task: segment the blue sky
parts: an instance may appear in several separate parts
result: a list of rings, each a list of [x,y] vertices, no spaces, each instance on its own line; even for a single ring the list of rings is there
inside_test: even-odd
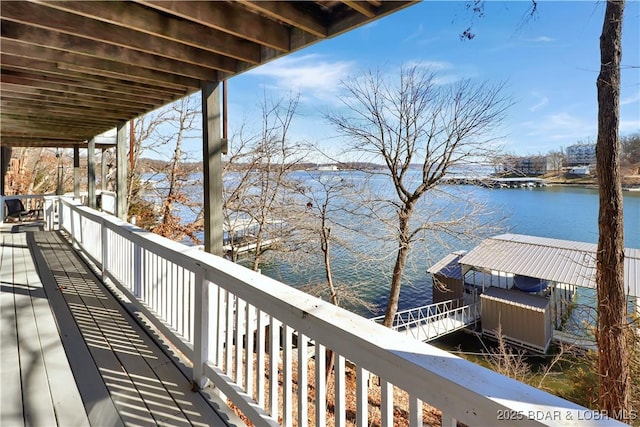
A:
[[[321,110],[337,107],[336,98],[340,81],[379,67],[393,73],[403,64],[419,63],[432,66],[443,80],[452,82],[464,78],[495,83],[506,82],[506,92],[515,103],[503,125],[503,144],[506,151],[521,155],[544,153],[582,141],[595,141],[597,133],[597,115],[596,80],[599,70],[599,40],[605,6],[603,1],[538,1],[538,13],[533,18],[525,19],[530,1],[485,2],[484,18],[473,17],[465,8],[465,2],[449,1],[443,2],[425,1],[343,35],[324,41],[229,80],[229,125],[231,131],[244,121],[251,125],[251,117],[255,117],[264,94],[277,99],[290,91],[301,93],[301,104],[290,135],[294,139],[318,143],[327,147],[337,143],[334,132],[323,120]],[[623,62],[621,97],[621,135],[640,131],[640,1],[627,1],[623,31]],[[471,23],[476,36],[472,41],[461,41],[459,36]]]

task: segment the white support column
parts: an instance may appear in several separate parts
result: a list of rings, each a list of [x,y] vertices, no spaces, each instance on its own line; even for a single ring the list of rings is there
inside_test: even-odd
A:
[[[106,148],[103,147],[101,150],[101,191],[106,191],[107,189],[107,171],[106,152]]]
[[[88,206],[93,209],[97,208],[96,207],[96,186],[95,163],[95,140],[96,139],[92,138],[88,141],[87,156],[88,183],[87,185],[88,199]]]
[[[3,196],[5,195],[5,177],[10,161],[12,148],[4,145],[0,147],[0,223],[4,223],[4,215],[5,211],[4,200]]]
[[[219,256],[223,256],[222,201],[222,162],[221,155],[225,148],[221,133],[221,110],[220,105],[219,82],[203,82],[201,91],[202,95],[203,147],[204,222],[204,243],[205,251]]]
[[[122,122],[117,126],[116,155],[116,209],[116,216],[121,219],[127,221],[127,194],[128,156],[126,142],[126,123]]]
[[[79,149],[79,145],[75,144],[73,148],[73,171],[74,193],[74,199],[78,200],[80,197],[80,168]]]

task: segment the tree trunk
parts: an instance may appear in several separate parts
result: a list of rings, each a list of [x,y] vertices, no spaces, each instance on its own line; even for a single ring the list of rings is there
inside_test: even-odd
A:
[[[410,248],[410,243],[408,235],[409,231],[409,221],[413,212],[413,206],[406,206],[398,213],[399,225],[399,245],[396,260],[393,271],[391,287],[384,320],[383,325],[387,327],[392,327],[394,318],[397,311],[403,273]]]
[[[630,379],[625,328],[627,311],[625,298],[624,277],[623,201],[619,160],[619,104],[620,82],[621,38],[624,1],[611,1],[607,2],[602,33],[600,38],[601,60],[601,70],[597,81],[598,103],[598,137],[596,151],[599,188],[599,231],[596,278],[598,303],[598,324],[597,339],[599,355],[599,407],[619,419],[630,410]]]

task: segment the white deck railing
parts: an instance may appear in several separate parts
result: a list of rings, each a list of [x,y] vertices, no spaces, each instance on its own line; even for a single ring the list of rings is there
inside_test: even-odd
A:
[[[402,335],[368,320],[226,260],[154,235],[116,218],[76,204],[69,199],[60,199],[60,226],[71,235],[73,244],[96,263],[105,278],[115,283],[194,364],[194,381],[202,386],[208,379],[256,425],[306,425],[309,414],[314,413],[315,425],[324,426],[330,415],[326,409],[330,389],[336,426],[346,425],[347,401],[355,401],[356,426],[368,426],[368,414],[373,408],[367,397],[370,390],[379,390],[382,426],[392,426],[399,393],[408,393],[410,426],[423,425],[422,401],[442,411],[442,424],[452,426],[459,420],[468,425],[512,425],[516,422],[526,425],[610,425],[614,422],[577,405],[498,374],[429,345]],[[325,357],[327,348],[337,353],[333,389],[325,381]],[[346,397],[348,382],[355,395]]]

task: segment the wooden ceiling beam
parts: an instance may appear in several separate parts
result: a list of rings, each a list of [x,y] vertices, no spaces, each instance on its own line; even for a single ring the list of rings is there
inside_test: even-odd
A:
[[[372,18],[376,16],[376,12],[373,9],[369,3],[362,1],[348,1],[346,0],[342,2],[352,9],[365,16],[368,18]]]
[[[76,107],[68,105],[61,105],[53,103],[41,104],[37,104],[21,101],[0,99],[0,106],[3,108],[17,108],[25,114],[39,114],[44,117],[71,117],[76,116],[81,118],[93,116],[98,116],[109,119],[127,121],[132,117],[128,115],[123,111],[110,109],[99,109],[91,108],[86,106],[82,107]],[[134,117],[138,116],[139,112],[132,116]]]
[[[90,101],[86,99],[72,98],[67,94],[66,96],[60,96],[26,95],[3,90],[3,93],[0,102],[9,101],[17,105],[20,103],[27,105],[42,106],[43,108],[48,105],[60,107],[79,108],[87,107],[87,114],[94,110],[101,109],[107,111],[112,111],[115,109],[129,116],[134,116],[141,115],[146,109],[144,106],[121,103],[113,103],[108,101]]]
[[[172,1],[138,0],[136,1],[155,9],[179,16],[183,18],[265,46],[284,52],[290,51],[290,35],[289,28],[260,15],[246,12],[244,8],[231,2],[213,1],[214,2],[172,0]]]
[[[156,94],[152,92],[139,90],[132,88],[127,92],[128,87],[108,84],[104,84],[88,81],[71,81],[60,79],[54,79],[49,76],[40,73],[32,74],[25,72],[17,72],[9,70],[2,70],[0,77],[2,84],[11,84],[25,86],[40,89],[51,90],[60,93],[71,93],[81,95],[88,94],[94,96],[103,96],[106,94],[112,94],[126,99],[130,97],[139,97],[146,102],[150,102],[154,104],[166,102],[172,99],[177,99],[177,96],[168,94]]]
[[[176,60],[158,56],[110,44],[98,42],[80,37],[45,29],[26,26],[22,24],[2,19],[0,23],[3,39],[20,41],[26,45],[45,46],[53,51],[68,52],[119,62],[130,65],[193,78],[203,80],[218,80],[219,70],[180,62]]]
[[[51,62],[13,56],[4,54],[0,56],[0,62],[2,70],[6,72],[11,71],[18,73],[32,74],[37,72],[37,74],[43,77],[49,76],[57,78],[62,78],[68,81],[76,81],[81,80],[94,83],[103,87],[107,84],[123,87],[122,92],[130,95],[133,88],[139,88],[143,98],[129,96],[133,102],[152,107],[160,101],[167,99],[172,95],[176,95],[180,96],[187,92],[173,92],[159,91],[154,87],[142,84],[135,84],[128,82],[87,74],[75,73],[68,70],[59,69],[59,65]],[[111,91],[97,95],[99,98],[115,100],[119,97],[109,97],[105,96]],[[93,95],[83,93],[83,97],[92,97]]]
[[[300,9],[290,3],[281,1],[266,1],[244,0],[237,1],[242,4],[247,8],[265,15],[273,19],[279,20],[293,27],[298,28],[311,34],[318,38],[327,38],[327,28],[326,23],[320,17],[305,13]]]
[[[40,46],[26,44],[16,40],[2,39],[2,53],[8,55],[27,59],[34,62],[36,66],[44,61],[54,64],[58,72],[65,75],[70,80],[76,78],[83,79],[88,70],[92,70],[91,74],[93,79],[100,77],[102,82],[111,82],[109,76],[119,76],[118,80],[122,85],[137,87],[143,83],[148,90],[161,93],[187,94],[189,88],[199,87],[199,80],[182,76],[137,67],[127,64],[123,64],[110,60],[97,58],[90,56],[50,49]],[[46,66],[42,69],[54,72],[50,66]],[[82,71],[81,76],[74,72],[74,68]],[[0,63],[0,68],[4,64]]]
[[[66,102],[75,105],[85,103],[90,106],[98,107],[101,106],[105,107],[114,106],[121,108],[131,109],[132,111],[141,110],[148,110],[154,108],[154,105],[146,104],[135,102],[135,98],[131,98],[127,100],[123,100],[117,97],[112,98],[100,97],[80,96],[76,94],[62,93],[51,91],[47,91],[43,90],[31,92],[20,89],[14,89],[16,85],[8,86],[3,87],[2,95],[2,99],[15,99],[30,100],[35,103],[42,99],[43,103],[48,101],[61,103]]]
[[[89,20],[85,17],[31,2],[8,2],[2,6],[2,14],[4,19],[78,37],[102,44],[108,44],[164,58],[175,60],[189,64],[229,72],[235,72],[237,65],[237,60],[219,55],[214,55],[197,48],[127,28],[96,20]]]
[[[141,5],[123,1],[47,1],[42,3],[50,7],[109,23],[159,37],[193,47],[255,65],[261,62],[260,45],[194,22],[174,18]]]

